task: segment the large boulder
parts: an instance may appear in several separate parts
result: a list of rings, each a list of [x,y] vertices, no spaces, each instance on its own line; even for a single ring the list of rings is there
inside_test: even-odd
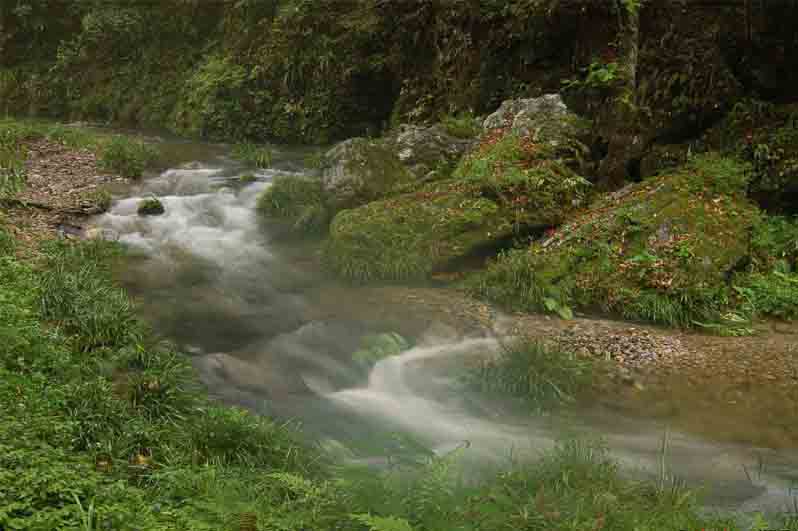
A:
[[[589,184],[552,155],[545,147],[514,135],[508,135],[501,139],[490,138],[478,149],[463,159],[451,178],[427,184],[414,192],[403,194],[339,213],[332,223],[326,253],[327,262],[333,270],[345,277],[358,280],[424,278],[434,272],[446,269],[458,260],[473,254],[483,248],[493,246],[515,234],[548,228],[561,222],[569,211],[582,203]]]
[[[496,130],[505,130],[522,137],[526,137],[536,142],[546,143],[552,147],[558,147],[575,139],[585,138],[587,130],[587,123],[569,110],[559,94],[548,94],[537,98],[507,100],[502,103],[499,109],[487,117],[483,123],[483,128],[488,132]]]
[[[748,167],[739,161],[713,154],[694,157],[688,164],[606,196],[581,215],[571,219],[546,238],[503,256],[474,282],[476,292],[517,310],[554,312],[569,316],[572,308],[601,309],[629,318],[685,326],[719,319],[736,299],[730,280],[745,264],[750,251],[750,233],[759,223],[760,211],[746,196]]]
[[[413,177],[394,151],[382,141],[359,138],[353,138],[337,144],[325,154],[325,163],[322,173],[322,186],[330,206],[335,211],[360,205],[387,196],[396,188],[411,181]]]
[[[462,138],[451,135],[442,125],[423,126],[404,124],[388,135],[386,142],[397,155],[399,159],[412,174],[418,179],[424,179],[443,165],[454,165],[474,144],[474,138]]]

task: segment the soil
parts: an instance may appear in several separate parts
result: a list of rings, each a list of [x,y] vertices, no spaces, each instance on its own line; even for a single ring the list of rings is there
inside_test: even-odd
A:
[[[49,140],[37,140],[24,145],[28,153],[26,163],[27,185],[5,209],[8,224],[20,244],[20,252],[34,252],[39,242],[57,237],[71,238],[80,235],[89,216],[101,213],[104,209],[102,192],[111,184],[127,180],[103,171],[98,166],[96,155],[87,149],[74,149]]]

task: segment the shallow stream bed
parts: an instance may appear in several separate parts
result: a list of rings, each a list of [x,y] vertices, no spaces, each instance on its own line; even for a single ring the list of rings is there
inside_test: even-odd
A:
[[[552,416],[531,416],[516,407],[468,393],[455,377],[467,366],[496,353],[504,337],[490,308],[442,289],[393,286],[357,287],[335,282],[318,269],[314,245],[288,245],[278,239],[281,231],[256,217],[256,199],[276,175],[303,171],[307,150],[275,148],[273,168],[255,171],[256,181],[243,183],[240,175],[253,172],[230,158],[228,147],[167,140],[171,168],[132,187],[121,187],[111,211],[95,220],[95,224],[130,247],[131,253],[118,276],[140,304],[142,315],[162,334],[192,354],[194,363],[211,393],[221,400],[299,423],[306,435],[338,451],[343,459],[382,463],[397,452],[395,433],[404,434],[441,454],[462,447],[463,458],[472,463],[503,463],[510,457],[530,460],[560,439],[572,436],[603,439],[628,472],[660,479],[665,475],[704,487],[706,507],[744,511],[792,511],[798,492],[798,452],[788,447],[776,450],[729,442],[705,432],[696,436],[674,430],[672,416],[653,413],[654,402],[641,402],[640,394],[630,398],[626,409],[616,397],[613,407],[597,406]],[[368,373],[351,359],[366,334],[397,332],[417,345],[399,356],[382,360]],[[166,207],[163,216],[137,216],[138,202],[155,195]],[[708,408],[704,415],[725,414]],[[645,418],[650,403],[652,418]]]

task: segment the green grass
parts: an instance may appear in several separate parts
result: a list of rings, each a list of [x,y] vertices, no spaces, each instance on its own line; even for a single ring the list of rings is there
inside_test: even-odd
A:
[[[241,143],[234,146],[232,153],[233,158],[252,165],[261,169],[270,167],[272,163],[273,157],[271,149],[266,146],[261,146],[250,143]]]
[[[127,178],[137,178],[141,177],[145,169],[157,159],[157,151],[154,147],[139,140],[135,140],[122,136],[114,136],[100,147],[98,162],[100,167],[108,171],[116,173]]]
[[[137,318],[112,283],[111,266],[120,249],[104,241],[71,245],[62,242],[46,246],[42,263],[28,264],[11,255],[11,245],[0,248],[0,416],[0,528],[12,530],[94,529],[180,531],[237,530],[240,522],[257,519],[259,529],[367,531],[391,531],[575,529],[593,530],[602,521],[606,529],[628,530],[721,527],[721,522],[699,519],[690,493],[624,480],[601,446],[568,442],[533,465],[519,465],[477,483],[464,480],[457,453],[411,461],[383,470],[328,466],[325,454],[300,442],[293,428],[250,413],[210,403],[203,395],[186,357],[155,338]],[[539,372],[528,380],[542,388],[529,396],[559,398],[576,393],[579,366],[550,352],[526,347],[506,354],[513,363],[533,363]],[[513,387],[522,392],[532,387]]]
[[[471,384],[482,391],[507,396],[515,396],[529,403],[534,409],[541,410],[573,403],[589,394],[592,386],[595,368],[595,362],[572,353],[558,350],[531,339],[521,339],[505,345],[499,358],[486,363],[469,377]]]
[[[327,230],[331,217],[331,208],[326,204],[321,182],[317,180],[287,176],[278,176],[267,189],[258,197],[257,210],[264,217],[289,223],[293,231],[298,234],[313,235],[323,234]]]
[[[112,172],[127,178],[139,178],[147,168],[152,167],[157,161],[159,153],[156,147],[139,140],[123,135],[111,135],[100,132],[89,131],[85,129],[46,122],[6,119],[0,119],[0,175],[2,175],[3,160],[9,149],[20,151],[24,142],[43,138],[71,148],[88,149],[97,154],[99,166],[106,171]],[[0,194],[2,194],[2,180],[0,176]]]
[[[449,114],[443,115],[440,121],[445,131],[450,135],[459,138],[476,138],[482,131],[482,125],[472,112],[462,112],[455,115]]]

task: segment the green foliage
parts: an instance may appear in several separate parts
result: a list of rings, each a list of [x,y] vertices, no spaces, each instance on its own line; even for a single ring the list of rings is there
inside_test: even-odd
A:
[[[618,199],[608,197],[596,202],[591,208],[525,249],[512,250],[502,254],[486,272],[473,278],[470,285],[473,291],[517,309],[563,313],[564,309],[584,307],[618,313],[625,318],[685,327],[718,323],[731,326],[737,319],[725,318],[737,306],[736,317],[750,318],[750,313],[742,309],[727,280],[751,252],[746,231],[758,225],[761,213],[745,198],[746,164],[711,154],[692,159],[686,166],[658,176],[631,188]]]
[[[247,72],[242,66],[234,63],[231,58],[219,55],[211,55],[188,80],[184,88],[184,93],[176,113],[178,122],[187,132],[215,138],[237,138],[242,135],[239,131],[241,123],[247,120],[241,101],[243,87],[247,77]]]
[[[591,184],[563,163],[550,148],[542,144],[536,144],[509,133],[496,141],[486,143],[475,153],[464,158],[455,171],[453,177],[473,186],[479,195],[495,200],[498,204],[510,210],[511,214],[506,221],[516,229],[532,226],[554,225],[561,221],[572,206],[579,204],[584,200]]]
[[[187,442],[196,464],[212,464],[218,466],[240,464],[265,470],[295,470],[299,467],[304,466],[298,453],[300,448],[287,426],[278,424],[242,409],[212,406],[196,412],[196,418],[192,420]]]
[[[162,202],[158,199],[153,197],[140,201],[137,207],[137,212],[139,216],[155,216],[165,214],[165,208]]]
[[[755,267],[761,270],[770,270],[776,267],[779,262],[785,262],[788,269],[795,271],[798,267],[798,219],[781,216],[763,216],[760,222],[754,226],[751,237],[751,252]]]
[[[702,520],[694,513],[692,498],[622,480],[600,447],[568,443],[533,466],[514,468],[483,483],[464,483],[456,465],[457,452],[440,457],[431,454],[421,466],[408,462],[382,471],[324,467],[319,453],[300,445],[291,429],[248,412],[210,404],[193,392],[196,384],[185,356],[135,330],[124,344],[83,349],[74,347],[90,344],[95,331],[78,327],[71,330],[46,324],[40,302],[49,298],[37,287],[54,264],[69,274],[88,264],[100,273],[96,278],[110,283],[104,265],[113,255],[107,245],[83,244],[67,249],[63,243],[46,250],[45,267],[34,268],[10,256],[0,257],[0,402],[0,527],[11,530],[90,529],[211,531],[234,528],[243,513],[256,515],[259,527],[266,529],[467,529],[493,531],[511,522],[550,529],[593,529],[601,518],[612,529],[669,529],[721,527],[723,523]],[[83,295],[85,313],[104,302]],[[94,291],[93,285],[79,284],[73,288]]]
[[[99,188],[90,194],[88,198],[91,203],[99,208],[101,212],[106,212],[110,209],[112,204],[113,198],[111,194],[107,189],[103,188]]]
[[[471,111],[459,113],[455,115],[449,114],[443,115],[440,120],[445,131],[450,135],[459,138],[476,138],[482,131],[482,127],[479,121]]]
[[[750,305],[750,313],[757,315],[767,315],[785,319],[795,319],[798,315],[798,274],[791,272],[785,272],[776,270],[768,273],[754,273],[746,275],[739,279],[740,284],[735,287],[746,303]]]
[[[341,212],[333,220],[325,253],[328,265],[343,277],[359,281],[417,279],[448,266],[451,262],[475,252],[481,247],[524,230],[547,227],[561,222],[567,213],[584,200],[590,184],[571,170],[544,146],[511,134],[498,139],[489,139],[476,151],[462,160],[450,179],[432,183],[414,191]]]
[[[4,225],[3,217],[0,214],[0,258],[4,256],[12,254],[16,247],[14,238],[8,231]]]
[[[272,163],[272,152],[268,147],[260,146],[250,143],[242,143],[236,145],[233,150],[233,157],[236,159],[253,165],[257,168],[268,168]]]
[[[113,286],[110,281],[110,272],[104,262],[117,252],[113,244],[101,241],[97,241],[76,247],[55,242],[48,248],[47,267],[41,278],[41,310],[44,318],[54,321],[65,329],[67,333],[76,335],[79,349],[88,350],[103,346],[121,346],[137,339],[139,332],[133,324],[135,320],[133,307],[123,290]]]
[[[367,369],[371,367],[381,360],[392,356],[396,356],[411,347],[407,340],[397,333],[385,333],[383,334],[365,336],[361,341],[361,348],[352,355],[352,359],[359,365]]]
[[[602,91],[611,87],[618,79],[620,75],[619,66],[618,62],[612,62],[606,63],[598,61],[593,61],[589,66],[583,69],[583,79],[566,79],[562,81],[563,90],[597,90]]]
[[[116,173],[127,178],[139,178],[147,167],[154,162],[157,157],[157,151],[151,146],[143,142],[120,136],[115,136],[102,146],[98,160],[99,165],[105,170]]]
[[[480,390],[519,397],[523,399],[536,409],[546,409],[575,402],[579,398],[583,398],[590,389],[593,376],[593,362],[570,352],[563,352],[530,339],[521,339],[504,346],[500,358],[485,364],[471,377],[473,382]]]
[[[12,197],[23,189],[26,179],[26,173],[23,161],[23,155],[18,148],[4,145],[0,142],[0,199]]]
[[[331,217],[329,208],[326,204],[320,180],[309,179],[290,176],[276,176],[269,187],[258,198],[257,209],[259,213],[266,217],[290,222],[294,231],[301,234],[320,234],[326,230]]]
[[[367,526],[368,526],[369,531],[413,531],[413,529],[406,520],[394,517],[384,517],[374,516],[367,514],[352,515],[353,519]]]

